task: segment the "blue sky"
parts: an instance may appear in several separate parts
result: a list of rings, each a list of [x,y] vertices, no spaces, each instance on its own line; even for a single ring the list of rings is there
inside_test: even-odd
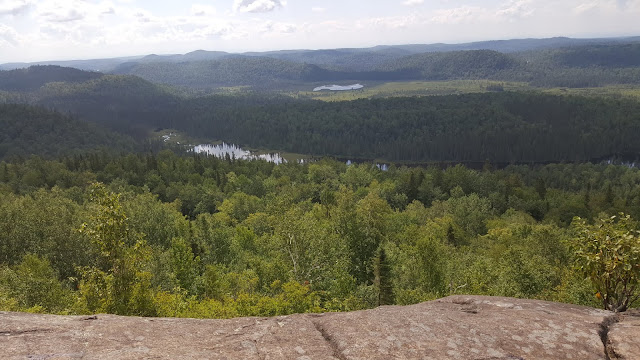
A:
[[[237,52],[303,48],[310,49],[348,47],[363,47],[386,44],[431,43],[439,42],[454,43],[483,40],[559,36],[582,37],[600,37],[640,35],[640,0],[384,0],[200,0],[194,1],[108,0],[0,0],[0,62],[103,58],[129,55],[183,53],[199,49]]]

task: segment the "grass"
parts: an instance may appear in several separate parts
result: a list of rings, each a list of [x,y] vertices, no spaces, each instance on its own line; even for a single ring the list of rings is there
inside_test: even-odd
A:
[[[452,80],[450,81],[420,81],[376,83],[363,83],[364,89],[344,91],[322,91],[318,92],[308,91],[285,91],[281,93],[296,98],[311,99],[325,101],[347,101],[366,98],[418,96],[434,96],[489,92],[491,87],[500,87],[505,91],[539,91],[552,94],[606,97],[619,97],[640,99],[640,86],[634,85],[610,85],[601,87],[583,88],[539,88],[531,86],[523,82],[507,82],[487,80]]]
[[[602,97],[627,98],[640,99],[640,87],[635,85],[608,85],[610,86],[586,88],[558,88],[544,89],[543,91],[547,93],[559,95],[570,95],[589,96]]]
[[[309,91],[285,92],[291,97],[313,99],[327,101],[345,101],[365,98],[386,97],[421,96],[447,95],[456,94],[487,92],[489,87],[496,86],[500,86],[506,91],[531,90],[532,88],[525,83],[505,82],[486,80],[456,80],[452,81],[423,81],[401,82],[373,83],[364,83],[364,89],[344,91],[321,91],[317,92]]]

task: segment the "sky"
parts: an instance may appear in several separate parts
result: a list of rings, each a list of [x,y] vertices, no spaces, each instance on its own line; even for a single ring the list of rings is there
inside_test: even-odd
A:
[[[140,55],[184,53],[200,49],[235,52],[289,49],[318,49],[403,44],[456,43],[485,40],[562,36],[584,38],[640,35],[640,0],[326,0],[183,0],[177,1],[141,0],[0,0],[0,63],[103,58]]]

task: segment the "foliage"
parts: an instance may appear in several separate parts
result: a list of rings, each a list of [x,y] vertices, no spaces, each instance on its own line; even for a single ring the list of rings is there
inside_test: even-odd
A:
[[[393,289],[390,265],[384,247],[380,247],[374,261],[375,284],[378,289],[378,305],[392,305],[394,302]]]
[[[50,65],[46,66],[32,66],[28,68],[5,71],[0,71],[0,90],[17,91],[33,91],[48,83],[55,82],[63,82],[78,83],[102,77],[102,73],[83,71],[68,67],[63,67]]]
[[[80,229],[92,242],[97,248],[100,255],[101,266],[82,269],[81,273],[83,277],[79,285],[82,296],[80,302],[85,303],[89,311],[104,310],[111,313],[122,314],[132,314],[144,316],[154,315],[154,310],[152,305],[151,274],[144,268],[152,253],[140,235],[130,230],[127,217],[120,205],[119,195],[108,192],[102,184],[94,184],[91,189],[91,198],[97,206],[97,214],[93,215],[90,223],[84,223]]]
[[[617,154],[636,154],[640,146],[635,138],[629,135],[636,131],[637,123],[634,116],[638,111],[638,102],[629,100],[563,96],[534,93],[499,92],[414,98],[404,97],[381,99],[365,99],[342,102],[295,101],[290,99],[273,99],[267,103],[258,97],[230,97],[216,96],[186,100],[177,113],[188,114],[188,120],[175,126],[192,135],[221,138],[241,144],[320,156],[328,155],[354,159],[385,159],[389,161],[448,161],[481,164],[488,160],[495,163],[565,161],[581,161],[611,157]]]
[[[58,277],[48,261],[35,255],[25,255],[22,261],[11,269],[10,268],[0,269],[1,273],[0,284],[0,293],[1,295],[3,288],[7,292],[8,298],[16,301],[12,304],[7,298],[2,302],[2,294],[0,297],[0,304],[5,303],[4,307],[10,309],[8,310],[19,308],[29,311],[30,309],[34,312],[60,312],[68,308],[71,298],[71,291],[64,286],[58,279]]]
[[[414,45],[365,49],[343,49],[308,51],[269,52],[258,54],[235,55],[212,53],[209,57],[184,55],[180,62],[168,57],[126,63],[115,69],[116,73],[137,75],[147,80],[199,89],[210,89],[223,86],[249,85],[261,89],[317,82],[356,81],[383,81],[481,79],[529,82],[536,86],[593,87],[611,84],[638,83],[638,59],[640,55],[640,47],[637,43],[620,41],[606,44],[572,44],[568,40],[564,48],[560,42],[531,50],[531,45],[523,44],[511,48],[507,45],[497,45],[488,43],[464,46]],[[528,50],[519,52],[513,50]]]
[[[51,157],[76,153],[86,150],[104,147],[119,147],[130,150],[134,148],[133,141],[125,136],[117,135],[98,126],[55,112],[46,110],[42,108],[23,105],[6,105],[0,104],[0,127],[4,130],[0,134],[0,159],[35,154]]]
[[[604,308],[613,311],[625,311],[640,298],[638,287],[640,283],[640,232],[635,229],[635,224],[629,215],[621,214],[617,216],[601,219],[594,225],[588,225],[586,221],[578,217],[573,220],[573,228],[576,234],[571,243],[576,256],[576,264],[584,275],[590,279]]]
[[[564,244],[569,235],[568,216],[623,211],[640,216],[640,170],[623,166],[584,164],[509,167],[476,171],[460,165],[446,168],[395,167],[383,172],[371,164],[350,165],[327,159],[309,164],[281,164],[176,154],[166,150],[157,154],[126,154],[94,153],[49,160],[36,157],[0,164],[0,307],[11,310],[69,313],[108,312],[131,315],[204,317],[263,316],[296,312],[357,310],[385,304],[408,304],[460,293],[536,298],[592,305],[597,299],[587,283],[570,265],[570,252]],[[97,178],[105,183],[93,184]]]

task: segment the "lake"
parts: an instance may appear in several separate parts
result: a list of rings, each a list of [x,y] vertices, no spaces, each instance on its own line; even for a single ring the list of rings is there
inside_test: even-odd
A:
[[[277,164],[287,163],[287,160],[282,157],[280,153],[258,153],[243,149],[237,145],[222,142],[224,143],[214,145],[212,144],[202,144],[194,146],[191,150],[192,151],[199,154],[205,154],[223,159],[224,159],[228,153],[230,158],[249,160],[255,160],[260,159]],[[383,171],[388,171],[389,165],[384,163],[377,163],[374,165]],[[311,161],[315,161],[312,159],[299,159],[298,162],[302,164]],[[347,166],[358,162],[350,160],[341,160],[345,162]]]
[[[222,144],[213,145],[211,144],[203,144],[197,145],[191,150],[196,153],[205,154],[220,158],[224,158],[228,154],[230,158],[251,160],[256,159],[262,159],[277,164],[288,162],[278,153],[270,153],[264,154],[252,152],[244,149],[234,144],[228,144],[223,142]]]
[[[337,85],[333,84],[335,85],[326,85],[314,88],[313,91],[315,92],[324,90],[337,91],[342,91],[355,90],[363,88],[364,86],[360,84],[355,84],[343,86],[341,85]]]

